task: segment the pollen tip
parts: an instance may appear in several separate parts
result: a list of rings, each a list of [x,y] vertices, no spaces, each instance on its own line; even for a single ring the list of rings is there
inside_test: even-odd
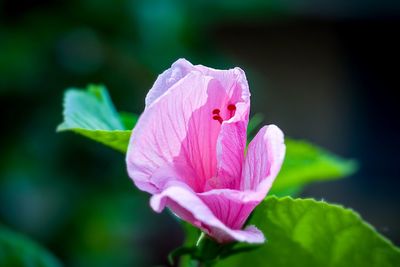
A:
[[[236,106],[233,104],[229,104],[227,107],[227,109],[231,111],[236,110]]]
[[[218,109],[214,109],[212,112],[212,114],[219,114],[220,112],[220,110]]]
[[[214,117],[213,115],[213,119],[219,121],[222,125],[223,120],[219,115],[215,115]]]

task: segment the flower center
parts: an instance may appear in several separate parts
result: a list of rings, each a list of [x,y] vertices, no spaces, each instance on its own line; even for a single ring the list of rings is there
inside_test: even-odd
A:
[[[212,119],[218,121],[221,125],[224,120],[228,120],[234,116],[236,110],[236,106],[233,104],[229,104],[227,107],[227,113],[228,117],[227,119],[223,119],[220,113],[221,112],[220,109],[217,108],[212,111]]]

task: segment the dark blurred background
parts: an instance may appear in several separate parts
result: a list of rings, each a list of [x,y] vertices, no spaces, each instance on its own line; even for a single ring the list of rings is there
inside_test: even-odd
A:
[[[2,118],[0,172],[0,222],[15,230],[23,233],[46,246],[67,266],[147,266],[165,263],[167,253],[182,241],[182,233],[174,219],[166,213],[160,216],[150,210],[147,195],[135,189],[126,174],[123,155],[74,134],[55,134],[55,128],[61,120],[63,90],[71,86],[84,87],[89,83],[102,83],[107,86],[118,110],[140,113],[144,106],[144,97],[159,73],[170,66],[177,58],[184,57],[195,63],[220,68],[239,66],[246,71],[252,92],[252,113],[264,113],[266,123],[276,123],[290,136],[309,140],[345,157],[358,159],[361,168],[357,174],[344,180],[308,186],[303,195],[342,204],[355,209],[381,232],[399,245],[400,241],[400,169],[399,112],[397,92],[399,88],[400,6],[398,1],[384,0],[380,1],[250,0],[245,1],[227,0],[201,1],[167,0],[82,0],[56,1],[44,0],[4,1],[0,2],[0,113]]]

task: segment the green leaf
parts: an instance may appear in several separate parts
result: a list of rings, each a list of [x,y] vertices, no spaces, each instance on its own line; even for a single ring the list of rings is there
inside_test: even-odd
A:
[[[257,113],[250,119],[248,124],[247,131],[248,141],[249,141],[251,136],[253,135],[255,131],[258,127],[263,121],[264,117],[262,114]]]
[[[72,89],[67,90],[64,97],[64,122],[58,126],[57,131],[72,131],[87,137],[124,153],[127,148],[132,129],[137,120],[137,116],[132,114],[124,113],[118,114],[113,104],[105,87],[97,85],[89,85],[86,90]]]
[[[255,267],[284,267],[288,266],[295,267],[303,266],[308,267],[335,267],[340,266],[363,267],[379,267],[400,266],[400,249],[396,247],[387,239],[375,231],[373,227],[362,220],[358,214],[351,210],[338,205],[334,205],[311,199],[300,199],[268,197],[261,205],[257,207],[249,223],[257,226],[265,234],[267,241],[260,248],[250,252],[233,256],[219,262],[218,267],[250,266]]]
[[[53,256],[48,252],[42,248],[38,245],[19,234],[13,232],[5,228],[0,225],[0,266],[27,267],[60,267],[61,265],[59,261]]]
[[[129,130],[133,129],[136,124],[137,121],[139,117],[138,115],[126,112],[120,112],[119,115],[121,121],[124,126],[125,129]]]
[[[275,194],[280,196],[301,191],[302,187],[312,182],[332,180],[347,176],[355,172],[357,168],[355,161],[343,159],[325,150],[304,141],[298,141],[287,138],[285,139],[286,147],[286,156],[282,168],[271,189],[271,194]]]

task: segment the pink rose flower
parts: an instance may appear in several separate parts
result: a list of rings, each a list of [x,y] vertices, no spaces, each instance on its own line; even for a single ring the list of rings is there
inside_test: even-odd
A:
[[[179,217],[197,227],[219,242],[241,241],[251,243],[261,243],[265,240],[263,234],[254,225],[241,229],[251,212],[265,197],[280,169],[284,158],[285,148],[283,134],[276,125],[264,126],[249,144],[246,155],[246,133],[250,109],[250,93],[244,72],[239,68],[227,70],[218,70],[199,65],[194,65],[183,59],[179,59],[167,70],[160,75],[146,97],[146,106],[132,133],[126,158],[128,173],[138,188],[152,194],[150,205],[157,212],[161,212],[166,206]]]

